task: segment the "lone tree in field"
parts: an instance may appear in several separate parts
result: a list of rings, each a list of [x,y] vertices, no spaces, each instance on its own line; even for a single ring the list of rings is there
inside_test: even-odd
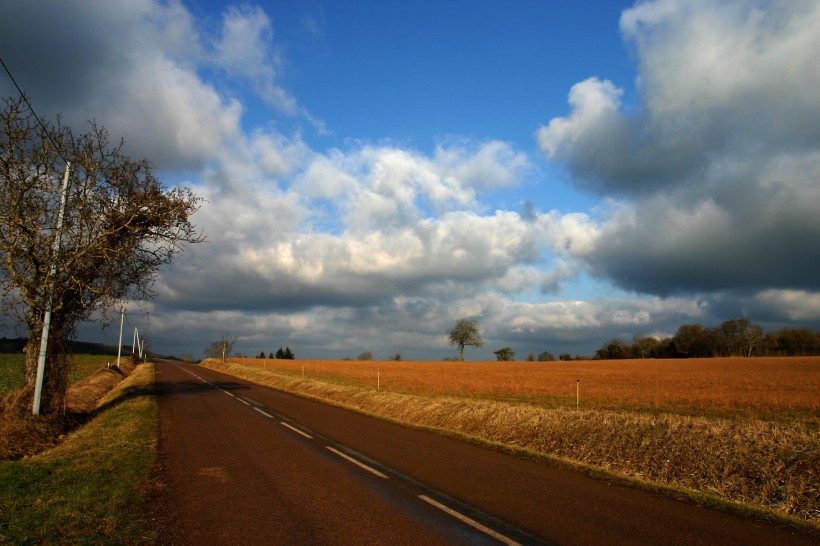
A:
[[[225,357],[229,356],[237,340],[237,336],[231,336],[227,334],[223,334],[220,340],[212,342],[204,351],[206,358],[221,359],[223,361]]]
[[[481,347],[483,343],[479,330],[478,324],[476,320],[468,319],[461,319],[456,322],[455,326],[448,331],[449,341],[450,345],[455,345],[459,347],[459,356],[461,361],[464,361],[464,350],[465,346]]]
[[[184,244],[204,241],[189,219],[202,201],[187,188],[165,189],[146,160],[135,161],[122,154],[122,143],[112,146],[106,130],[92,122],[89,133],[77,136],[59,123],[40,125],[21,98],[4,98],[0,113],[0,311],[28,328],[24,373],[26,386],[32,389],[36,379],[45,310],[51,300],[51,322],[39,413],[52,413],[62,406],[70,374],[64,350],[78,323],[101,311],[103,317],[125,299],[142,300],[154,297],[153,286],[159,269],[181,253]],[[57,230],[66,160],[70,165],[62,229]]]

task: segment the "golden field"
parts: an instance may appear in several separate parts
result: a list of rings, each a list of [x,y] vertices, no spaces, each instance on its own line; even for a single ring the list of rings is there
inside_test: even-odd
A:
[[[544,362],[469,362],[311,361],[251,359],[205,360],[202,365],[262,384],[411,425],[436,429],[524,454],[605,475],[701,503],[820,529],[820,412],[820,357]],[[576,409],[576,385],[581,395]]]
[[[816,422],[820,405],[820,357],[761,357],[757,358],[739,358],[528,362],[442,362],[388,361],[231,359],[227,361],[289,374],[339,381],[362,386],[376,386],[389,391],[439,396],[444,395],[519,401],[554,407],[576,407],[576,394],[582,408],[652,410],[671,410],[697,414],[738,415],[742,414],[775,418],[782,412],[790,419],[796,413]]]

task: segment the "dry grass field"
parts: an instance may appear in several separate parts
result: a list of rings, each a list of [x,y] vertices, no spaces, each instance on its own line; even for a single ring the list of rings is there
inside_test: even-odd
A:
[[[726,507],[795,519],[818,530],[820,517],[820,357],[806,358],[777,358],[544,362],[464,362],[320,361],[233,359],[226,363],[208,359],[202,365],[280,389],[323,399],[340,405],[414,425],[450,431],[493,444],[628,479],[708,504],[719,503]],[[576,385],[581,393],[576,409]]]
[[[548,407],[576,407],[576,394],[583,409],[626,409],[652,411],[671,411],[695,415],[743,416],[759,418],[792,420],[799,417],[817,425],[820,412],[820,357],[774,357],[770,358],[742,358],[532,362],[428,362],[388,361],[228,359],[232,362],[300,376],[304,372],[305,376],[364,386],[375,386],[395,392],[438,396],[443,395],[511,401],[522,401]]]

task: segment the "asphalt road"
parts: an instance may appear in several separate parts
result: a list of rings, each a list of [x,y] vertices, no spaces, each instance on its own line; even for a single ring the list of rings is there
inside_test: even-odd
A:
[[[162,545],[208,544],[387,544],[391,545],[478,544],[545,544],[784,545],[819,544],[818,536],[807,536],[783,527],[737,517],[590,478],[580,474],[505,455],[431,433],[422,432],[266,388],[193,365],[165,362],[157,364],[157,388],[160,413],[159,475],[165,485],[157,501]]]

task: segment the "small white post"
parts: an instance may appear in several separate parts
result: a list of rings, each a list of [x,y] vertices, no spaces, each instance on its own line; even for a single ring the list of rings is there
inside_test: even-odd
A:
[[[579,401],[580,383],[580,379],[579,379],[577,380],[576,381],[576,410],[579,410]]]

